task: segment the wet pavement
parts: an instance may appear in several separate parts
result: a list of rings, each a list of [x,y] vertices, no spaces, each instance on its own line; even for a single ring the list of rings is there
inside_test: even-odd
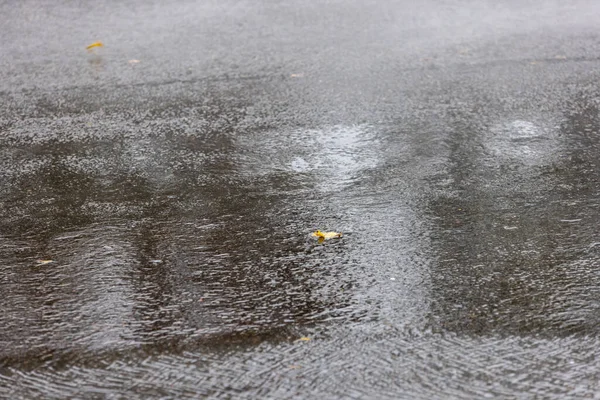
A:
[[[0,327],[0,398],[118,398],[350,398],[365,399],[600,398],[600,87],[599,4],[593,1],[485,2],[427,1],[267,2],[234,1],[89,3],[64,1],[53,6],[38,1],[0,2]],[[309,234],[317,229],[341,231],[344,236],[320,244]],[[106,45],[88,53],[84,47],[99,39]]]

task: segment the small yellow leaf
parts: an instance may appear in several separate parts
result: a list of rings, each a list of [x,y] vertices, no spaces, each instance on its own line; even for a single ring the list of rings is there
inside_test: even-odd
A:
[[[306,337],[302,337],[296,340],[297,341],[304,341],[306,342],[311,340],[310,338]]]
[[[334,232],[323,232],[319,230],[318,230],[314,232],[313,231],[312,236],[320,238],[319,239],[320,243],[324,241],[325,239],[338,238],[342,236],[342,233]]]
[[[96,47],[102,47],[104,46],[102,42],[98,41],[91,44],[86,47],[87,50],[90,50]]]
[[[37,260],[38,264],[44,265],[47,264],[54,262],[54,260]]]

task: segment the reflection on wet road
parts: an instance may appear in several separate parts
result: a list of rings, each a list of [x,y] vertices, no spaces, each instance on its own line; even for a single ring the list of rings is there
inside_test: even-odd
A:
[[[283,5],[252,7],[242,2],[226,12],[217,5],[142,6],[137,12],[151,19],[168,9],[184,22],[177,29],[193,34],[198,28],[186,15],[198,15],[223,44],[198,39],[213,61],[198,61],[168,45],[163,56],[128,44],[77,66],[87,72],[78,77],[71,55],[34,58],[30,69],[9,71],[0,93],[0,397],[11,398],[409,398],[595,398],[600,391],[600,365],[595,355],[600,347],[600,264],[599,209],[600,91],[595,88],[597,60],[572,51],[572,42],[595,47],[586,15],[598,7],[574,11],[552,5],[533,26],[518,29],[507,23],[537,10],[498,10],[497,24],[473,21],[454,6],[428,16],[452,15],[459,22],[419,28],[419,11],[410,9],[406,18],[397,10],[376,8],[359,18],[363,5],[351,3],[343,12],[329,4],[314,22],[312,5],[298,6],[295,23],[280,20]],[[152,38],[152,30],[166,31],[170,24],[138,26],[153,44],[180,41],[172,35]],[[341,24],[323,53],[311,53],[328,24]],[[316,229],[342,231],[344,237],[320,244],[309,234]],[[136,53],[140,70],[123,70],[116,57]],[[9,11],[35,24],[38,6],[31,2],[30,8]],[[218,24],[223,23],[242,36],[250,33],[247,49]],[[385,35],[406,35],[404,50],[390,46]],[[574,31],[552,44],[537,47],[547,36],[558,37],[568,28]],[[21,53],[12,45],[0,53],[20,62]],[[529,33],[516,53],[509,39]],[[290,44],[298,31],[304,33],[305,48]],[[472,37],[448,35],[462,33],[465,25],[481,33]],[[553,12],[565,14],[565,25],[553,26]],[[55,80],[38,82],[37,67]],[[417,26],[398,32],[397,19]],[[300,22],[309,20],[321,33],[308,31]],[[111,17],[115,27],[126,25],[124,17]],[[62,66],[73,81],[55,74]],[[7,35],[17,35],[15,25],[7,24]],[[378,20],[383,33],[368,28]],[[266,49],[273,55],[250,58]],[[185,39],[182,48],[198,52]],[[277,24],[266,31],[264,19]],[[470,10],[487,16],[487,8]],[[239,58],[252,60],[240,67]]]

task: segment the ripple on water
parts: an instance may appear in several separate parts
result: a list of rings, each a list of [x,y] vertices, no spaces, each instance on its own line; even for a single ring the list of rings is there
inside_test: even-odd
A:
[[[294,178],[305,184],[309,184],[324,192],[331,192],[342,189],[356,181],[363,172],[376,167],[379,162],[379,144],[374,127],[367,125],[354,125],[352,126],[332,126],[316,129],[298,129],[286,131],[267,131],[239,137],[236,142],[242,149],[236,163],[240,174],[257,176],[282,173],[300,174]]]
[[[493,161],[500,164],[505,163],[514,163],[518,165],[533,167],[545,166],[556,160],[561,154],[561,143],[557,127],[553,126],[546,127],[542,125],[530,121],[520,120],[513,121],[495,125],[489,131],[487,136],[483,142],[487,151],[491,156]]]
[[[517,218],[497,209],[498,180],[468,188],[456,202],[421,204],[410,195],[423,186],[430,138],[387,138],[370,125],[254,131],[243,135],[221,134],[222,121],[207,130],[191,121],[159,121],[155,129],[172,128],[174,133],[154,136],[125,123],[121,137],[114,126],[91,128],[81,139],[57,134],[62,128],[79,125],[67,119],[3,153],[11,159],[0,161],[15,184],[3,189],[0,286],[4,325],[0,327],[0,395],[11,398],[121,395],[126,398],[219,396],[224,398],[297,397],[368,398],[373,392],[389,398],[514,397],[525,392],[544,398],[593,395],[598,389],[598,363],[592,355],[597,348],[596,262],[580,256],[570,230],[593,241],[593,206],[587,209],[591,222],[557,228],[561,220],[579,219],[554,212],[554,224],[538,218],[548,208]],[[547,131],[529,122],[517,121],[493,128],[482,149],[496,165],[545,166],[558,145]],[[326,226],[347,233],[343,239],[319,246],[307,236],[311,229]],[[366,192],[377,178],[385,181],[378,191]],[[454,161],[435,159],[440,170]],[[34,261],[51,257],[55,262],[42,266]],[[473,165],[490,167],[484,155]],[[310,336],[310,342],[296,342],[299,336]]]
[[[351,328],[330,330],[325,337],[314,331],[310,342],[278,341],[261,343],[251,348],[234,346],[226,348],[204,347],[178,353],[164,353],[136,359],[117,359],[112,362],[86,366],[69,365],[65,368],[21,371],[10,368],[0,378],[0,394],[14,398],[25,398],[33,393],[44,394],[46,398],[56,398],[88,396],[92,393],[116,395],[134,399],[161,396],[173,396],[179,398],[216,397],[252,399],[257,397],[288,398],[324,397],[331,398],[368,398],[375,392],[382,398],[481,398],[514,397],[527,393],[544,398],[569,399],[594,397],[598,389],[598,363],[594,356],[599,343],[595,338],[567,338],[548,340],[529,338],[489,336],[484,337],[420,334],[416,335],[391,329],[361,342],[362,333]]]

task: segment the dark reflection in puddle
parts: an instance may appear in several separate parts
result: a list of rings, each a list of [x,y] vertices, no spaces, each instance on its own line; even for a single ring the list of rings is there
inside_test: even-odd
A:
[[[34,173],[25,175],[12,185],[12,191],[4,198],[3,217],[0,223],[4,235],[15,236],[30,234],[36,235],[43,234],[49,236],[56,234],[75,226],[83,226],[93,222],[93,217],[85,213],[82,208],[89,197],[93,196],[94,188],[93,179],[85,174],[72,170],[61,163],[60,159],[56,158]]]
[[[0,335],[3,339],[0,366],[32,368],[45,362],[58,366],[108,360],[122,352],[140,355],[190,350],[208,343],[256,343],[267,338],[285,340],[301,336],[301,327],[338,317],[349,303],[348,284],[336,268],[344,245],[341,241],[326,248],[307,237],[313,223],[291,174],[268,173],[260,176],[244,174],[234,136],[251,132],[245,121],[249,105],[234,96],[223,93],[207,93],[202,103],[156,111],[142,121],[106,124],[103,113],[91,118],[65,118],[61,121],[27,120],[1,143],[9,159],[2,174],[9,183],[3,190],[0,212],[0,253],[5,261],[1,291],[12,294],[0,301],[4,314]],[[39,127],[45,134],[19,135]],[[52,259],[52,263],[40,265],[38,259]]]
[[[469,115],[452,115],[448,124],[453,130],[450,136],[449,167],[445,175],[435,179],[440,194],[428,204],[428,213],[436,225],[433,243],[438,259],[432,278],[433,289],[432,320],[434,329],[469,334],[534,335],[539,336],[598,335],[598,304],[595,299],[600,282],[593,244],[596,240],[599,220],[597,192],[600,181],[597,165],[598,136],[590,133],[600,131],[599,115],[595,102],[581,98],[571,104],[562,123],[535,128],[533,123],[509,123],[500,131],[496,130],[492,140],[485,136],[495,127],[489,124],[473,124],[478,119]],[[500,146],[499,152],[488,146]],[[503,140],[501,132],[508,133]],[[540,134],[530,134],[537,129]]]

